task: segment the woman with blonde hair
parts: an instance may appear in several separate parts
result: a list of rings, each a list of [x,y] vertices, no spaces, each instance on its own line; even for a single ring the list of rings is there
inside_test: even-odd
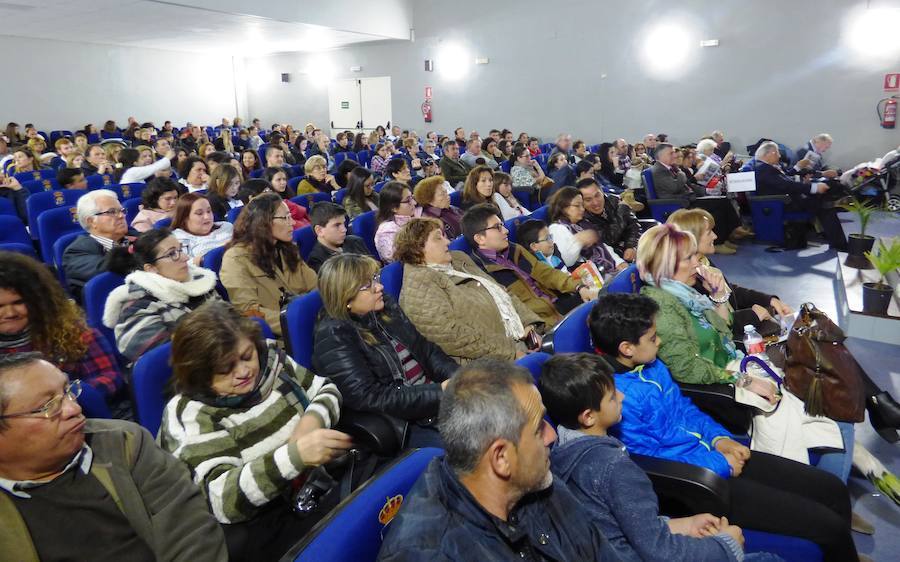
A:
[[[412,218],[397,234],[395,245],[395,258],[404,264],[403,284],[399,304],[418,330],[456,361],[462,363],[485,357],[512,361],[541,346],[537,329],[543,326],[541,319],[514,295],[508,293],[463,252],[451,252],[441,222],[432,218]]]
[[[197,156],[205,160],[206,160],[210,154],[216,151],[214,144],[208,141],[207,141],[200,144],[197,151]]]
[[[330,193],[340,188],[334,176],[328,173],[327,166],[327,160],[322,155],[313,155],[308,158],[304,165],[304,170],[307,176],[298,184],[297,191],[298,195],[323,192]]]
[[[118,167],[119,161],[119,156],[124,147],[123,145],[118,142],[108,142],[101,146],[106,154],[107,162],[114,167]]]
[[[443,388],[458,366],[439,347],[422,336],[393,299],[384,293],[378,264],[372,257],[343,252],[330,258],[320,267],[318,284],[324,311],[316,326],[313,360],[314,371],[333,380],[341,392],[344,407],[352,410],[376,413],[390,418],[404,447],[442,446],[435,426]]]

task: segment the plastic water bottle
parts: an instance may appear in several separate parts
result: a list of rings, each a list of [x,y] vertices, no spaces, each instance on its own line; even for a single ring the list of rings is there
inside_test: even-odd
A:
[[[756,355],[765,356],[765,341],[753,325],[744,325],[744,343],[746,355]]]

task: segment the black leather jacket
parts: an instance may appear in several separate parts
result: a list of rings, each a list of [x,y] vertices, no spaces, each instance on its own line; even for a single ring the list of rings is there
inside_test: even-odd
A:
[[[343,406],[352,410],[385,414],[408,421],[431,424],[437,416],[442,392],[439,384],[454,373],[459,366],[436,345],[421,335],[393,299],[385,294],[385,310],[380,314],[371,313],[353,320],[340,320],[325,316],[318,321],[315,332],[313,361],[314,372],[333,381],[339,388],[343,397]],[[413,386],[406,385],[402,365],[386,333],[407,347],[432,382]],[[360,334],[360,329],[368,330],[378,341],[374,345],[367,343]]]
[[[615,196],[605,195],[604,211],[602,215],[595,215],[589,212],[585,212],[584,218],[597,229],[603,242],[611,247],[621,256],[626,249],[632,248],[636,249],[638,240],[641,235],[640,223],[632,210]]]

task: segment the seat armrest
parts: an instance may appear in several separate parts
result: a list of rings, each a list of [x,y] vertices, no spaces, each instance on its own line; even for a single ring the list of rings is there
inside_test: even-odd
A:
[[[675,461],[635,454],[630,454],[631,459],[647,474],[668,516],[683,516],[701,513],[711,513],[720,517],[728,512],[729,502],[729,488],[726,480],[707,468]]]
[[[385,415],[369,412],[365,412],[343,409],[336,428],[352,436],[356,444],[380,456],[389,457],[394,457],[401,448],[394,425]]]

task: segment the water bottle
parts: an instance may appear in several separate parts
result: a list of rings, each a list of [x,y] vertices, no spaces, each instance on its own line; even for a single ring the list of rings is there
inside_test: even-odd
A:
[[[765,356],[765,341],[753,325],[744,325],[744,343],[746,355],[760,355]]]

